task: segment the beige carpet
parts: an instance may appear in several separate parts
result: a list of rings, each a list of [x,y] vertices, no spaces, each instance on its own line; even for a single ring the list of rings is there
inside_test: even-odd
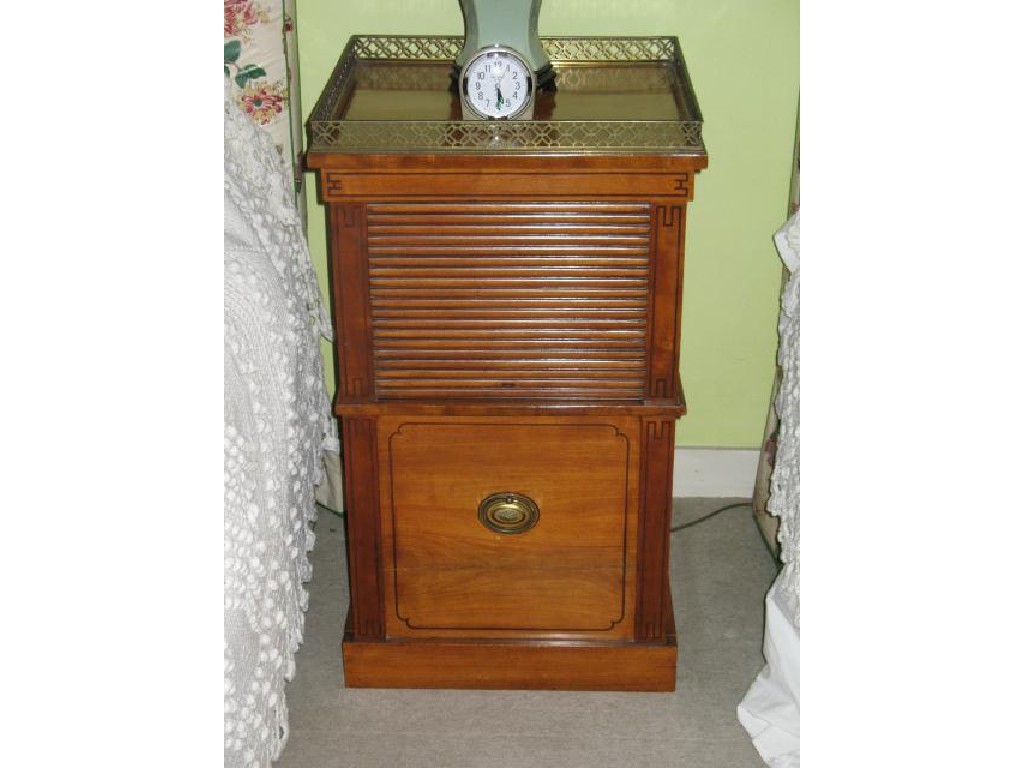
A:
[[[758,768],[764,765],[735,717],[736,707],[764,663],[761,653],[764,596],[777,571],[748,507],[733,509],[673,534],[671,576],[680,647],[677,689],[673,694],[503,691],[361,690],[344,688],[340,649],[341,624],[347,607],[343,554],[343,520],[322,509],[318,520],[304,644],[297,653],[297,675],[287,689],[292,733],[276,768],[638,768],[671,766],[689,768]],[[676,499],[675,524],[687,523],[739,499]]]

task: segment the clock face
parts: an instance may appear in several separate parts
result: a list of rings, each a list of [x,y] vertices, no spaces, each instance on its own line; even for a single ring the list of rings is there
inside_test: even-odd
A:
[[[533,94],[533,79],[531,70],[525,59],[513,50],[502,46],[493,46],[482,50],[467,60],[462,72],[462,101],[477,117],[491,119],[511,119],[521,115],[532,102]]]

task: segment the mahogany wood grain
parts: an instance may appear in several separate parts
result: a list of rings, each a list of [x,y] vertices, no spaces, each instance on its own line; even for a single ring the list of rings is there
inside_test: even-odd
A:
[[[627,639],[632,636],[634,595],[640,421],[632,418],[451,418],[440,421],[398,416],[379,419],[381,440],[383,568],[387,574],[386,625],[389,637],[523,637]],[[522,533],[504,535],[487,529],[476,515],[483,499],[499,492],[515,492],[532,499],[541,509],[537,525]]]
[[[643,416],[676,419],[686,413],[684,394],[677,377],[677,398],[672,400],[646,398],[642,400],[613,401],[609,400],[582,401],[566,400],[527,400],[495,398],[477,401],[452,399],[427,401],[410,400],[400,401],[395,400],[372,403],[349,403],[337,398],[334,407],[334,413],[340,417],[368,415],[462,416],[486,415],[527,417],[532,416],[586,415]]]
[[[679,349],[678,320],[681,314],[682,284],[682,257],[685,208],[680,205],[654,205],[651,209],[653,237],[652,248],[652,269],[649,310],[650,318],[647,341],[649,358],[648,376],[645,394],[652,397],[672,399],[678,395],[675,391],[679,361]]]
[[[385,631],[383,572],[381,566],[381,524],[379,510],[379,494],[380,490],[377,459],[377,419],[370,417],[353,417],[342,420],[343,459],[345,480],[344,495],[347,527],[346,536],[349,547],[349,574],[352,632],[361,639],[383,639]]]
[[[310,153],[306,165],[319,171],[319,192],[327,207],[339,385],[333,409],[342,422],[351,606],[343,649],[348,686],[673,691],[677,648],[668,583],[668,528],[671,516],[674,421],[686,410],[678,373],[685,221],[696,173],[707,166],[707,156],[663,154],[370,153]],[[521,534],[499,534],[484,528],[475,515],[482,498],[502,490],[533,497],[542,512],[537,526]]]
[[[398,639],[381,642],[359,641],[347,630],[342,645],[346,686],[356,688],[416,688],[559,690],[671,692],[676,688],[677,642],[670,601],[665,609],[666,621],[662,641],[654,643],[548,643],[527,641],[417,640]]]
[[[630,203],[567,202],[556,204],[504,204],[461,203],[342,205],[331,218],[334,290],[339,344],[339,399],[345,402],[394,399],[505,398],[579,400],[678,399],[676,388],[685,207]]]
[[[342,206],[328,206],[329,239],[332,264],[331,274],[337,361],[338,397],[349,402],[373,399],[373,369],[370,327],[369,287],[365,243],[365,205],[351,204]]]
[[[692,183],[694,174],[708,167],[708,156],[664,153],[593,153],[568,151],[558,154],[531,154],[527,152],[500,154],[460,154],[401,153],[385,154],[330,152],[311,152],[306,155],[306,167],[322,171],[343,171],[347,173],[369,172],[382,174],[429,173],[441,179],[446,175],[469,172],[486,174],[517,172],[537,175],[552,174],[611,174],[670,173],[679,177],[683,184]],[[447,191],[439,186],[435,193],[441,197]],[[543,182],[539,180],[536,187],[543,195]]]
[[[642,397],[644,384],[649,262],[649,210],[643,203],[494,204],[466,203],[368,204],[368,249],[375,382],[378,398],[494,398],[618,399]]]
[[[669,602],[668,558],[669,536],[672,508],[672,484],[674,449],[674,420],[646,418],[642,420],[642,437],[641,472],[642,478],[638,549],[637,556],[638,569],[636,623],[634,637],[641,641],[656,641],[661,639],[665,630],[665,609]]]
[[[686,181],[687,175],[659,172],[587,173],[583,174],[547,173],[518,169],[483,175],[476,173],[344,173],[329,170],[325,175],[322,190],[324,202],[342,202],[350,200],[383,200],[427,198],[437,198],[439,191],[452,197],[468,197],[472,199],[520,199],[530,201],[553,199],[628,199],[638,197],[674,197],[684,200],[690,199],[691,186]]]

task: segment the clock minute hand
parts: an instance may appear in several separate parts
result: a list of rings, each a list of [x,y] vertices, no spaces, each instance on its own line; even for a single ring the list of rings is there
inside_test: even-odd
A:
[[[507,102],[502,95],[500,87],[509,70],[508,67],[503,67],[501,73],[501,75],[495,79],[495,83],[497,95],[497,100],[496,104],[499,109]]]

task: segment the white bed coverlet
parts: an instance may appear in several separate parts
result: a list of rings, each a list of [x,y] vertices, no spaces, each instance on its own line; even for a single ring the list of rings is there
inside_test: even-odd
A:
[[[324,442],[333,432],[323,377],[318,336],[330,333],[285,166],[270,137],[250,122],[224,89],[225,238],[224,249],[224,604],[225,768],[266,768],[280,753],[288,737],[288,715],[283,684],[294,675],[294,654],[300,644],[308,595],[303,584],[312,576],[308,556],[315,540],[309,524],[315,519],[314,487],[321,477]]]
[[[779,329],[778,362],[782,372],[781,386],[775,403],[780,425],[776,460],[772,475],[768,511],[780,519],[779,535],[782,570],[766,596],[766,616],[763,649],[767,663],[738,707],[738,718],[750,735],[755,747],[769,768],[799,768],[800,761],[800,343],[800,215],[797,211],[775,236],[778,251],[790,273],[782,295]]]

